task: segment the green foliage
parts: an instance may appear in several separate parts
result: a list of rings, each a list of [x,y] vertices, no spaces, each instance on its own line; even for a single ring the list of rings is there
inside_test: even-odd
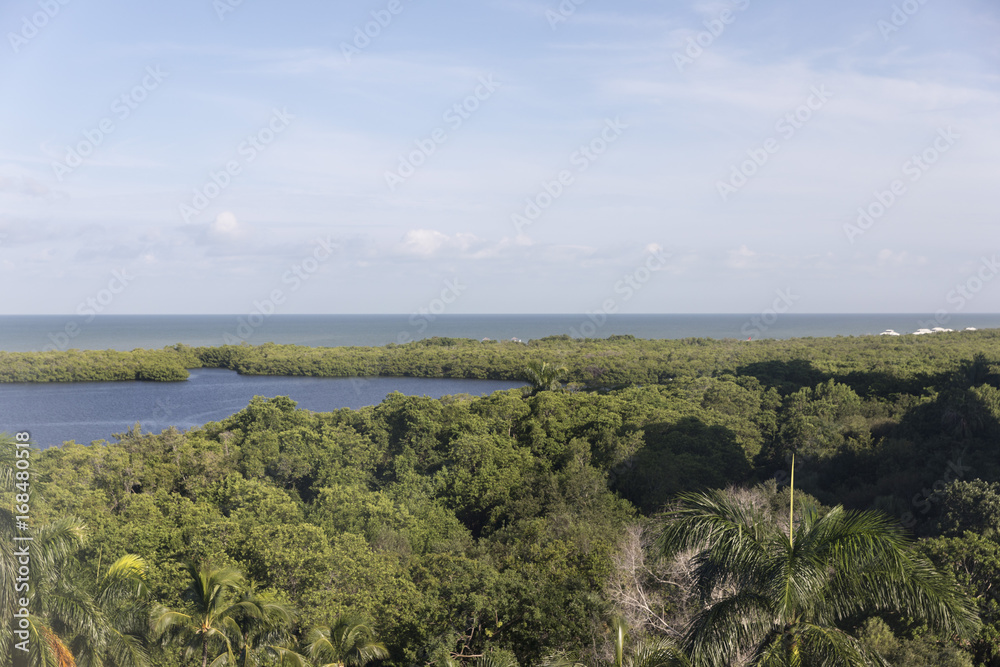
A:
[[[167,645],[177,644],[183,647],[183,659],[187,661],[197,656],[203,667],[223,656],[227,664],[235,664],[237,654],[248,647],[244,644],[252,631],[248,626],[251,620],[261,621],[265,626],[273,623],[273,616],[286,617],[285,609],[262,604],[252,595],[242,574],[234,568],[226,567],[219,568],[191,562],[186,565],[188,581],[184,596],[187,603],[180,611],[160,606],[153,611],[152,618],[153,631]]]
[[[356,615],[345,615],[337,618],[332,626],[320,626],[312,629],[307,637],[309,657],[320,667],[363,667],[370,662],[387,658],[389,654],[384,645],[375,640],[375,633],[371,626],[361,617]]]
[[[0,433],[0,491],[4,499],[0,506],[0,664],[14,664],[14,655],[22,656],[14,642],[24,642],[26,637],[13,635],[15,621],[19,632],[28,632],[28,663],[34,665],[64,664],[73,657],[79,666],[142,667],[149,664],[146,640],[149,596],[145,583],[147,565],[143,559],[133,554],[126,554],[112,562],[90,561],[81,557],[90,532],[78,517],[64,516],[52,522],[39,524],[30,511],[26,521],[22,517],[24,504],[35,507],[39,499],[31,475],[20,477],[13,471],[28,472],[24,467],[16,467],[15,461],[34,461],[39,451],[15,446],[13,440]]]
[[[858,635],[862,644],[885,659],[890,665],[902,667],[973,667],[973,662],[969,654],[930,635],[923,635],[912,639],[900,638],[896,636],[886,622],[879,618],[867,619]]]
[[[1000,543],[968,531],[961,537],[927,539],[920,544],[925,554],[938,566],[952,573],[961,591],[976,602],[982,625],[979,635],[972,642],[971,649],[977,664],[993,665],[1000,661],[1000,592],[996,585],[1000,578]]]
[[[997,539],[1000,535],[1000,483],[995,482],[990,484],[980,479],[965,481],[956,479],[934,494],[930,500],[938,506],[938,526],[936,532],[949,537],[959,536],[968,531],[978,534],[983,537]]]
[[[660,542],[665,556],[673,559],[691,549],[696,566],[695,583],[703,608],[694,618],[684,640],[695,664],[723,664],[733,656],[745,653],[755,656],[754,665],[837,664],[862,666],[880,663],[877,655],[838,626],[859,615],[900,614],[945,632],[968,636],[979,631],[979,621],[969,604],[903,536],[902,531],[877,513],[848,513],[838,506],[821,515],[815,508],[806,507],[791,532],[752,502],[721,492],[684,495],[670,514]]]
[[[432,338],[401,345],[320,348],[273,344],[191,348],[180,344],[159,350],[0,353],[0,381],[12,382],[120,380],[184,380],[187,368],[227,368],[244,374],[332,377],[388,376],[455,377],[522,380],[529,364],[566,367],[565,380],[603,387],[664,382],[673,378],[728,375],[757,377],[764,386],[786,394],[832,379],[850,386],[860,397],[887,396],[898,393],[918,393],[925,386],[970,388],[1000,381],[984,351],[995,344],[1000,335],[996,330],[892,338],[876,336],[745,341],[700,339],[646,340],[614,335],[606,339],[572,339],[567,336],[553,336],[522,343],[445,338]]]
[[[525,369],[526,379],[531,383],[534,392],[554,390],[559,389],[561,385],[559,378],[569,370],[564,366],[555,366],[545,361],[539,362],[533,361],[528,363]]]
[[[0,351],[0,382],[68,382],[123,381],[131,380],[169,382],[186,380],[190,375],[186,369],[201,367],[201,362],[187,349],[167,348],[163,350],[136,350],[129,352],[112,351],[82,351],[14,353]]]
[[[611,619],[621,601],[609,593],[609,581],[620,574],[624,531],[644,515],[649,522],[680,495],[770,480],[754,492],[741,538],[762,537],[772,563],[795,563],[805,582],[785,609],[767,608],[803,632],[776,632],[808,650],[882,651],[899,664],[966,664],[963,650],[979,663],[994,661],[1000,624],[993,584],[1000,579],[996,541],[1000,508],[1000,388],[988,352],[996,331],[930,337],[737,341],[644,341],[627,336],[585,341],[556,336],[524,344],[437,339],[380,348],[308,348],[273,345],[99,353],[0,356],[0,380],[170,379],[170,370],[207,366],[261,374],[522,378],[528,364],[566,369],[562,379],[587,386],[570,391],[502,391],[486,397],[452,396],[440,400],[392,394],[376,407],[320,413],[299,410],[288,397],[256,397],[239,413],[197,429],[149,434],[136,425],[109,443],[32,451],[32,514],[38,526],[53,525],[51,564],[64,563],[66,589],[97,609],[99,575],[130,554],[145,562],[144,595],[101,607],[148,651],[149,663],[171,667],[200,661],[206,644],[212,659],[263,664],[305,664],[309,632],[358,614],[383,637],[388,665],[505,663],[536,664],[547,654],[595,665],[610,659]],[[975,599],[982,626],[968,642],[955,633],[933,634],[917,623],[921,619],[947,627],[948,605],[936,616],[918,604],[904,616],[887,614],[885,628],[864,618],[893,606],[874,594],[900,572],[869,566],[867,583],[824,579],[812,565],[827,562],[820,534],[863,528],[860,516],[838,508],[801,515],[794,549],[780,546],[781,521],[787,521],[788,463],[796,455],[796,497],[857,509],[881,506],[926,539],[923,552],[955,579],[952,588]],[[187,634],[193,652],[149,641],[124,614],[153,600],[188,619],[204,618],[185,561],[240,574],[216,599],[215,633]],[[33,631],[39,646],[98,655],[108,636],[88,631],[55,603],[57,576],[49,580]],[[633,573],[646,586],[658,586],[656,613],[672,618],[715,606],[685,588],[689,571],[667,571],[637,544]],[[623,644],[622,665],[669,664],[672,619]],[[905,562],[935,587],[940,583],[906,545]],[[879,551],[863,538],[845,551],[860,562]],[[841,605],[806,602],[813,583]],[[899,593],[895,601],[914,602],[915,588]],[[84,542],[72,536],[85,525],[92,536]],[[254,609],[272,605],[270,621]],[[724,570],[709,559],[704,572]],[[719,573],[715,583],[738,583]]]

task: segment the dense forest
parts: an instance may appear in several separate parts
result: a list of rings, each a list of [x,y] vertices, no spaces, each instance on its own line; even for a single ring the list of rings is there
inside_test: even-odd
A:
[[[170,346],[160,350],[106,351],[63,351],[13,353],[0,351],[0,382],[73,382],[138,380],[153,381],[184,381],[192,368],[223,368],[249,375],[340,377],[439,377],[508,380],[522,380],[527,363],[549,362],[566,368],[565,381],[593,388],[656,384],[684,376],[752,375],[784,391],[832,378],[848,384],[862,395],[904,393],[919,394],[924,387],[940,384],[942,373],[949,373],[957,364],[1000,343],[1000,330],[979,330],[919,336],[880,336],[754,340],[714,339],[647,340],[619,334],[605,339],[576,339],[563,335],[522,342],[434,337],[401,345],[391,344],[381,347],[310,347],[274,344],[209,347]]]
[[[35,450],[4,442],[0,550],[3,665],[17,654],[16,519],[30,492],[32,664],[87,665],[475,665],[801,665],[1000,666],[1000,367],[996,353],[1000,332],[983,331],[925,336],[742,341],[546,338],[529,344],[437,339],[381,348],[308,348],[274,345],[122,352],[0,354],[4,381],[183,380],[187,368],[220,367],[251,374],[428,376],[526,379],[526,389],[432,399],[392,394],[376,407],[323,413],[300,410],[288,397],[258,397],[235,416],[185,432],[144,433],[138,424],[113,442]]]

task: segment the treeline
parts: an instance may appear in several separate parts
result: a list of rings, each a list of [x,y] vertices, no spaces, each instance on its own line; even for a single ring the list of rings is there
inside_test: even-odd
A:
[[[84,382],[107,381],[156,381],[169,382],[186,380],[189,376],[187,369],[201,367],[201,361],[188,349],[178,346],[162,350],[104,351],[89,351],[71,350],[59,352],[32,352],[22,353],[0,352],[0,382]]]
[[[672,369],[661,382],[544,391],[510,390],[479,398],[459,396],[434,399],[393,394],[378,406],[320,414],[298,409],[289,398],[257,398],[233,417],[189,431],[146,434],[136,427],[113,444],[86,446],[72,444],[33,453],[32,521],[41,526],[73,515],[89,527],[90,537],[75,553],[81,576],[100,580],[102,566],[134,553],[149,565],[144,584],[159,605],[185,609],[185,562],[207,563],[243,572],[255,591],[297,611],[290,633],[302,643],[310,630],[353,613],[370,620],[393,665],[475,663],[482,656],[504,656],[525,666],[556,658],[593,665],[612,658],[613,618],[626,619],[633,638],[676,640],[700,608],[692,573],[659,558],[654,538],[664,526],[662,513],[680,493],[736,487],[732,493],[779,522],[788,516],[788,470],[795,454],[797,498],[813,498],[824,514],[832,505],[881,510],[921,538],[918,549],[952,577],[951,588],[974,600],[981,626],[972,637],[934,631],[906,615],[857,613],[838,628],[900,666],[1000,665],[1000,541],[1000,378],[989,332],[933,337],[738,342],[545,339],[526,346],[438,340],[398,347],[343,349],[344,359],[400,355],[424,358],[427,373],[473,367],[472,361],[490,353],[504,363],[543,358],[568,369],[568,379],[587,381],[580,371],[596,364],[622,384],[634,373],[658,373],[656,362]],[[162,351],[244,371],[279,367],[300,347],[264,346]],[[179,650],[149,634],[141,638],[153,665],[186,665]],[[294,368],[312,368],[332,352],[320,350]]]
[[[745,341],[704,339],[648,340],[616,335],[605,339],[574,339],[564,335],[534,340],[529,343],[442,338],[432,338],[401,345],[323,348],[272,344],[190,348],[180,344],[159,350],[137,350],[130,352],[94,352],[0,353],[0,382],[41,382],[139,380],[177,381],[187,378],[187,368],[226,368],[242,374],[331,377],[368,376],[400,377],[404,376],[512,380],[523,379],[527,363],[546,361],[568,368],[566,379],[585,387],[603,388],[662,383],[680,377],[751,375],[786,392],[831,378],[848,385],[862,396],[919,393],[924,387],[936,385],[961,361],[1000,342],[998,329],[919,336],[886,337],[878,336]]]

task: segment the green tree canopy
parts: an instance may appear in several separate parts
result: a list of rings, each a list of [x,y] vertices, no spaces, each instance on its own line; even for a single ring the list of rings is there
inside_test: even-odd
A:
[[[823,515],[811,507],[805,508],[791,532],[762,508],[719,491],[686,495],[668,515],[669,521],[660,539],[664,556],[673,557],[691,550],[698,592],[704,608],[695,618],[684,640],[694,665],[729,665],[741,655],[752,665],[882,665],[884,660],[845,631],[844,624],[862,615],[901,614],[945,632],[968,636],[975,633],[979,623],[970,601],[960,596],[949,582],[885,516],[869,512],[849,512],[838,506]]]

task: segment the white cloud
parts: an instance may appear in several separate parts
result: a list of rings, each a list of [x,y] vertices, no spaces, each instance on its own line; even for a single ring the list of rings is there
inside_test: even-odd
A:
[[[757,252],[751,250],[745,245],[741,245],[739,249],[729,251],[728,255],[727,264],[730,268],[739,269],[744,269],[756,267]]]
[[[24,195],[31,197],[44,197],[50,194],[49,188],[43,183],[33,178],[22,176],[6,176],[0,175],[0,193],[12,193]]]
[[[213,222],[209,223],[204,237],[207,242],[211,244],[229,244],[241,241],[245,241],[248,234],[248,229],[242,224],[238,220],[234,213],[228,210],[219,213],[215,218]]]
[[[905,266],[920,266],[926,264],[926,258],[921,256],[916,256],[904,250],[896,252],[886,248],[879,251],[877,255],[877,264],[881,267],[897,268]]]
[[[229,236],[235,236],[239,234],[241,230],[235,215],[230,211],[225,211],[218,214],[210,227],[211,232],[218,235]]]
[[[396,246],[395,251],[399,254],[412,256],[424,259],[440,256],[475,256],[489,249],[490,244],[470,233],[457,233],[450,236],[439,231],[428,229],[414,229],[406,232],[401,242]]]
[[[435,254],[445,246],[451,239],[446,235],[435,230],[419,229],[406,232],[402,241],[398,248],[401,253],[406,254],[415,255],[421,257],[429,257]]]

